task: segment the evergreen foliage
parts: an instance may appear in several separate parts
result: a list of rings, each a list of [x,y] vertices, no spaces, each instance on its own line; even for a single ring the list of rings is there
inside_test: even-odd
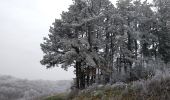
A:
[[[74,67],[76,76],[75,81],[75,86],[79,89],[83,89],[95,83],[103,83],[101,84],[111,83],[119,81],[129,82],[134,80],[138,80],[142,78],[146,79],[154,75],[155,68],[151,67],[150,68],[151,64],[166,64],[167,66],[170,61],[170,5],[170,0],[155,0],[150,4],[146,1],[142,2],[141,0],[118,0],[115,7],[109,0],[73,0],[73,4],[69,7],[68,11],[61,14],[61,19],[56,19],[49,31],[50,33],[47,38],[45,36],[44,41],[41,45],[41,48],[44,53],[43,59],[41,60],[41,64],[49,68],[57,66],[60,66],[66,70],[70,67]],[[160,61],[163,59],[164,63]]]

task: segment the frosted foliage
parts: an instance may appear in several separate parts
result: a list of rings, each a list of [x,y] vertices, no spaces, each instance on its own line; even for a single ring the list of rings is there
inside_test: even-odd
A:
[[[149,79],[145,80],[141,80],[135,81],[131,83],[129,83],[117,82],[111,85],[110,84],[104,85],[106,86],[100,85],[91,86],[84,90],[80,91],[77,97],[85,98],[88,100],[92,100],[89,98],[99,98],[99,100],[105,100],[109,99],[114,100],[169,100],[170,98],[170,91],[169,93],[170,85],[170,72],[168,71],[164,72],[156,73],[157,74],[153,77]],[[168,68],[167,70],[169,70]]]
[[[143,79],[147,79],[151,78],[160,71],[165,71],[170,60],[170,45],[169,22],[169,0],[154,0],[151,4],[146,1],[140,0],[117,0],[116,6],[108,0],[72,0],[75,2],[69,7],[68,11],[61,13],[61,19],[56,19],[51,28],[50,29],[50,33],[48,37],[44,39],[45,41],[42,45],[41,43],[42,50],[45,54],[41,63],[47,67],[54,67],[57,65],[62,65],[61,68],[68,69],[68,67],[74,67],[76,76],[75,81],[75,85],[77,89],[84,89],[89,86],[95,83],[104,84],[120,82],[127,82],[127,83]]]
[[[96,65],[92,57],[90,56],[92,55],[86,54],[86,62],[88,66],[96,66]]]
[[[63,92],[67,91],[70,87],[71,85],[71,81],[47,81],[39,80],[35,81],[23,80],[7,76],[0,76],[0,100],[38,100],[43,98],[44,97],[49,96],[54,94]]]

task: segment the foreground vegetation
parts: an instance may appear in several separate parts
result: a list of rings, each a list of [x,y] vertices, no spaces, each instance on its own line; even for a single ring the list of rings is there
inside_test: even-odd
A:
[[[168,76],[164,75],[166,76],[156,76],[150,80],[137,81],[132,83],[126,84],[123,83],[121,84],[106,85],[106,86],[97,87],[94,89],[87,89],[80,92],[78,96],[77,96],[72,100],[170,100],[170,76]]]
[[[62,93],[49,97],[45,98],[44,100],[67,100],[68,93]]]
[[[61,94],[45,99],[46,100],[170,100],[170,73],[168,72],[164,73],[160,73],[156,75],[150,79],[144,80],[135,81],[127,84],[122,82],[117,83],[110,85],[111,84],[103,85],[98,85],[94,84],[94,85],[89,87],[86,89],[79,91],[80,92],[73,90],[70,94],[66,93]]]

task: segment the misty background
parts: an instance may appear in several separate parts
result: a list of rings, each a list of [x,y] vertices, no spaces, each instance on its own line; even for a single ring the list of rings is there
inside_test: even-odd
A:
[[[72,0],[17,0],[0,0],[0,38],[1,36],[0,43],[0,74],[7,75],[15,76],[15,77],[34,80],[35,79],[56,80],[66,80],[71,79],[74,77],[73,70],[69,68],[69,71],[64,71],[63,69],[59,68],[47,69],[39,63],[42,58],[42,52],[40,48],[40,43],[44,42],[43,41],[43,36],[47,36],[50,25],[54,22],[55,18],[60,18],[60,13],[61,15],[62,11],[66,11],[70,4],[72,4]]]

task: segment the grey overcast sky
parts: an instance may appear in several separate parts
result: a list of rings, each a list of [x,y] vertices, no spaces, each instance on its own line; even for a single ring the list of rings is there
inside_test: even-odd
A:
[[[39,62],[41,58],[42,59],[43,54],[40,48],[40,43],[42,43],[44,35],[45,36],[47,36],[50,25],[51,25],[55,18],[60,18],[60,15],[62,11],[66,11],[70,4],[72,4],[72,0],[0,0],[0,55],[0,74],[5,75],[11,75],[20,78],[35,80],[33,79],[55,80],[63,80],[70,79],[74,78],[73,69],[69,69],[68,71],[64,71],[63,69],[59,68],[46,69],[44,65],[43,67]],[[111,1],[115,2],[115,0]]]
[[[0,38],[1,36],[0,43],[0,74],[5,75],[11,75],[19,78],[30,79],[35,79],[54,80],[58,80],[71,79],[74,77],[72,68],[68,71],[64,71],[63,69],[59,68],[46,69],[44,65],[43,67],[39,62],[41,58],[42,59],[43,54],[40,48],[40,44],[43,40],[43,36],[47,36],[49,28],[50,24],[51,25],[55,18],[60,18],[60,14],[62,11],[66,11],[69,6],[72,2],[72,0],[0,0]]]

